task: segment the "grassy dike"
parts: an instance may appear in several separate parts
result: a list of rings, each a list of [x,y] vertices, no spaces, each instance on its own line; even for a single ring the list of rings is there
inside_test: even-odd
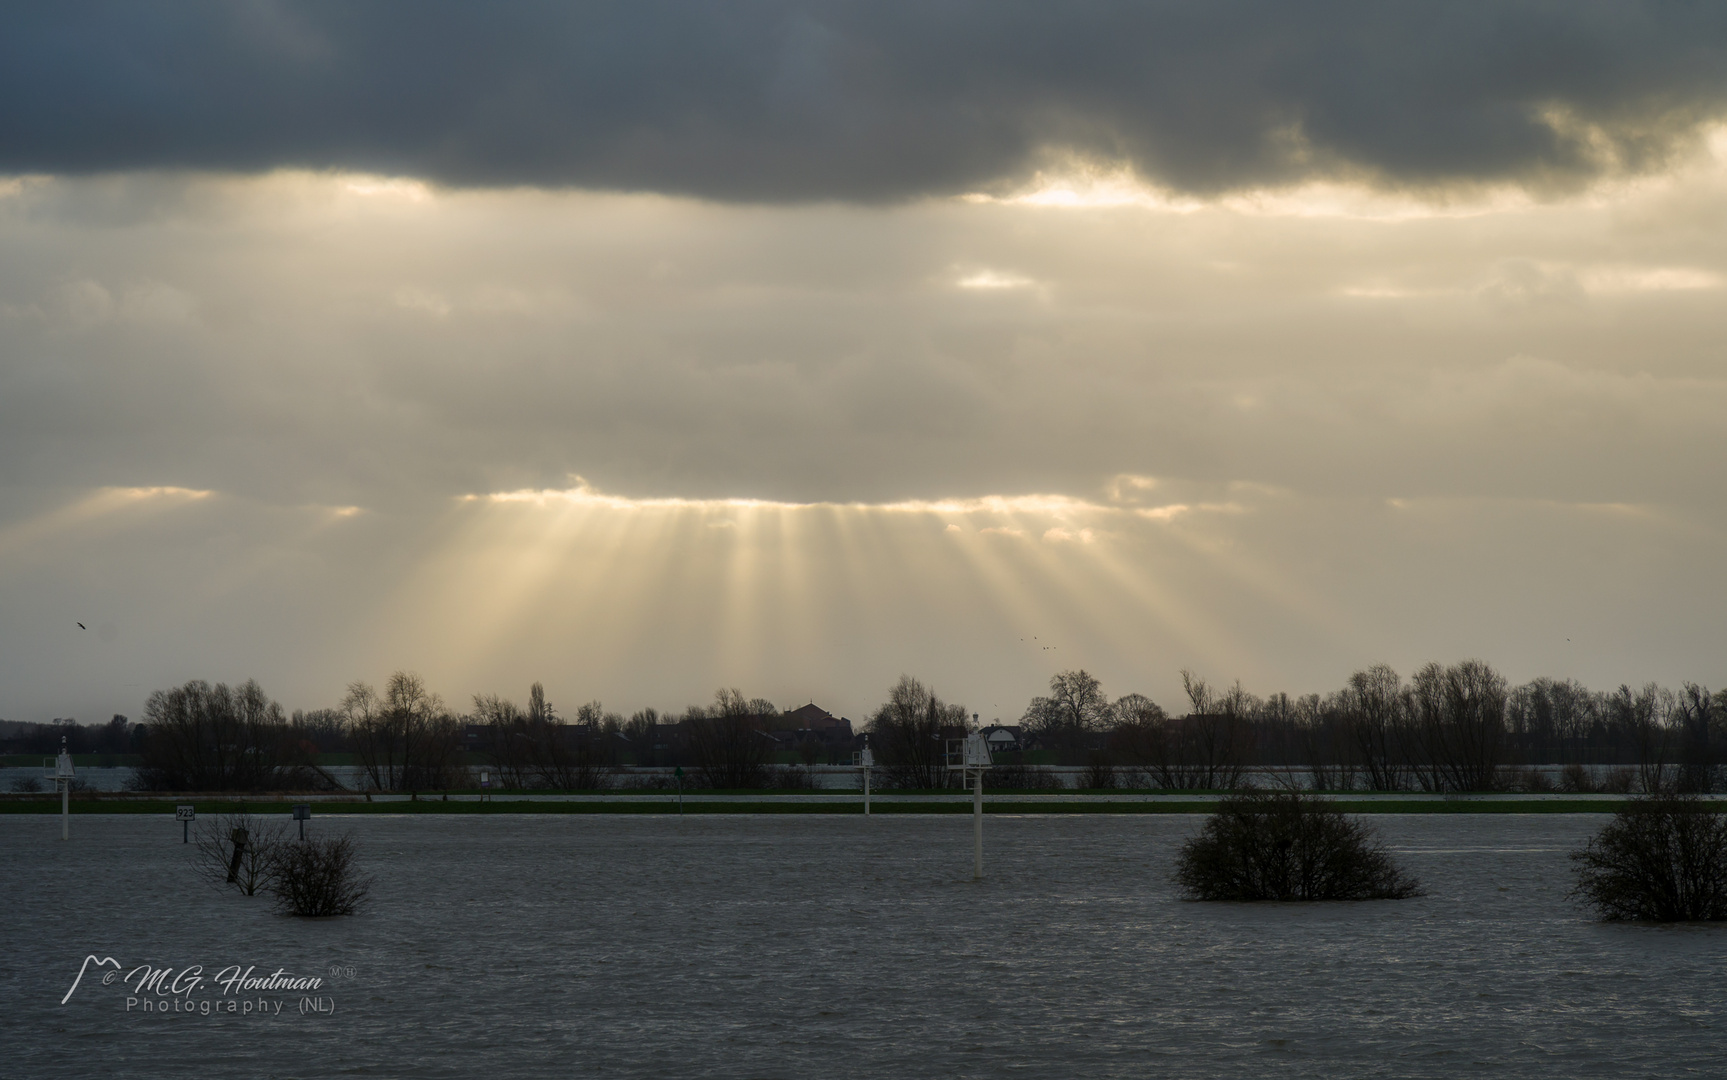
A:
[[[497,799],[490,801],[447,801],[430,797],[421,800],[381,802],[320,800],[312,804],[314,817],[365,814],[641,814],[676,815],[681,811],[673,797],[660,801],[540,801]],[[1334,804],[1344,812],[1360,814],[1500,814],[1613,813],[1624,805],[1622,801],[1580,798],[1533,801],[1485,798],[1446,800],[1339,800]],[[176,805],[193,804],[199,816],[247,811],[260,816],[291,813],[292,799],[241,800],[224,798],[153,799],[132,797],[82,798],[72,800],[71,811],[77,814],[136,814],[173,816]],[[1011,800],[984,803],[986,814],[1210,814],[1217,808],[1216,800],[1170,801]],[[745,801],[685,801],[683,814],[862,814],[861,801],[807,802],[765,796]],[[872,800],[872,814],[970,814],[971,802],[894,802]],[[61,809],[58,798],[0,798],[0,814],[59,814]]]

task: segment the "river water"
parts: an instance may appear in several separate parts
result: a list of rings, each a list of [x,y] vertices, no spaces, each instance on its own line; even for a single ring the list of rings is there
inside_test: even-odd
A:
[[[96,1076],[777,1077],[1720,1076],[1727,1070],[1727,1020],[1721,1003],[1727,929],[1600,925],[1570,901],[1567,853],[1605,821],[1593,815],[1442,815],[1369,818],[1428,890],[1420,899],[1347,905],[1222,905],[1181,902],[1169,882],[1175,851],[1203,819],[1181,815],[990,816],[984,882],[970,882],[970,818],[962,815],[772,816],[326,816],[315,828],[353,831],[375,883],[373,905],[360,917],[306,921],[273,914],[264,900],[217,891],[195,879],[178,826],[165,817],[77,816],[63,844],[57,816],[0,817],[0,1032],[0,1075],[19,1078]],[[203,966],[187,1012],[143,1012],[123,981],[104,986],[95,965],[61,1005],[88,953],[123,968]],[[321,977],[318,990],[225,992],[208,981],[230,964]]]

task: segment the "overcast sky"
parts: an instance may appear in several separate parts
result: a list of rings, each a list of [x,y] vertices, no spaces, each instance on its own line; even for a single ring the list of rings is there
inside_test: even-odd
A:
[[[808,700],[860,720],[904,671],[983,715],[1011,722],[1054,671],[1075,666],[1177,708],[1180,668],[1260,693],[1328,691],[1364,665],[1487,658],[1513,679],[1722,684],[1727,540],[1727,8],[1678,4],[877,3],[41,4],[0,10],[0,718],[137,716],[150,689],[254,676],[289,709],[334,705],[347,682],[416,669],[454,705],[543,682],[555,706],[679,709],[729,685],[791,707]]]

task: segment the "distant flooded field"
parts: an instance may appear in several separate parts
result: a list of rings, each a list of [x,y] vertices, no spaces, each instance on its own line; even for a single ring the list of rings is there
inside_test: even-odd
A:
[[[1176,848],[1204,819],[1182,815],[989,817],[984,882],[970,882],[970,819],[963,816],[776,816],[320,817],[316,829],[352,829],[375,881],[373,907],[360,917],[309,922],[273,915],[265,900],[220,892],[196,879],[178,825],[166,817],[74,816],[72,842],[60,843],[58,816],[0,817],[0,873],[8,914],[0,924],[0,997],[7,1034],[0,1072],[8,1076],[488,1077],[845,1076],[1597,1076],[1717,1074],[1727,1045],[1721,991],[1727,929],[1603,926],[1565,898],[1572,879],[1565,855],[1605,821],[1597,815],[1387,816],[1370,819],[1428,890],[1420,899],[1352,905],[1203,905],[1179,901],[1169,881]],[[256,980],[281,972],[322,980],[317,989],[223,988],[215,979],[250,967]],[[186,993],[135,994],[125,979],[142,965],[171,969]]]

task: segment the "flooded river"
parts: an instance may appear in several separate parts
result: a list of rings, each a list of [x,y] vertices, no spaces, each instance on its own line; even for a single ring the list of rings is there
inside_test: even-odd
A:
[[[1174,853],[1202,818],[1177,815],[992,816],[986,823],[986,881],[970,882],[970,819],[964,815],[774,816],[369,816],[319,818],[316,829],[353,830],[375,884],[373,905],[360,917],[307,922],[273,914],[265,900],[218,891],[195,878],[178,826],[166,817],[75,816],[72,842],[60,843],[58,816],[0,817],[0,1013],[5,1019],[0,1075],[23,1078],[92,1076],[739,1077],[1552,1076],[1721,1075],[1727,1042],[1722,1003],[1727,929],[1603,926],[1570,902],[1567,853],[1606,819],[1566,815],[1386,816],[1370,819],[1428,890],[1419,900],[1349,905],[1217,905],[1182,902],[1169,884]],[[200,983],[180,994],[135,994],[125,979],[143,965]],[[317,988],[222,987],[218,976],[246,972],[320,979]]]

